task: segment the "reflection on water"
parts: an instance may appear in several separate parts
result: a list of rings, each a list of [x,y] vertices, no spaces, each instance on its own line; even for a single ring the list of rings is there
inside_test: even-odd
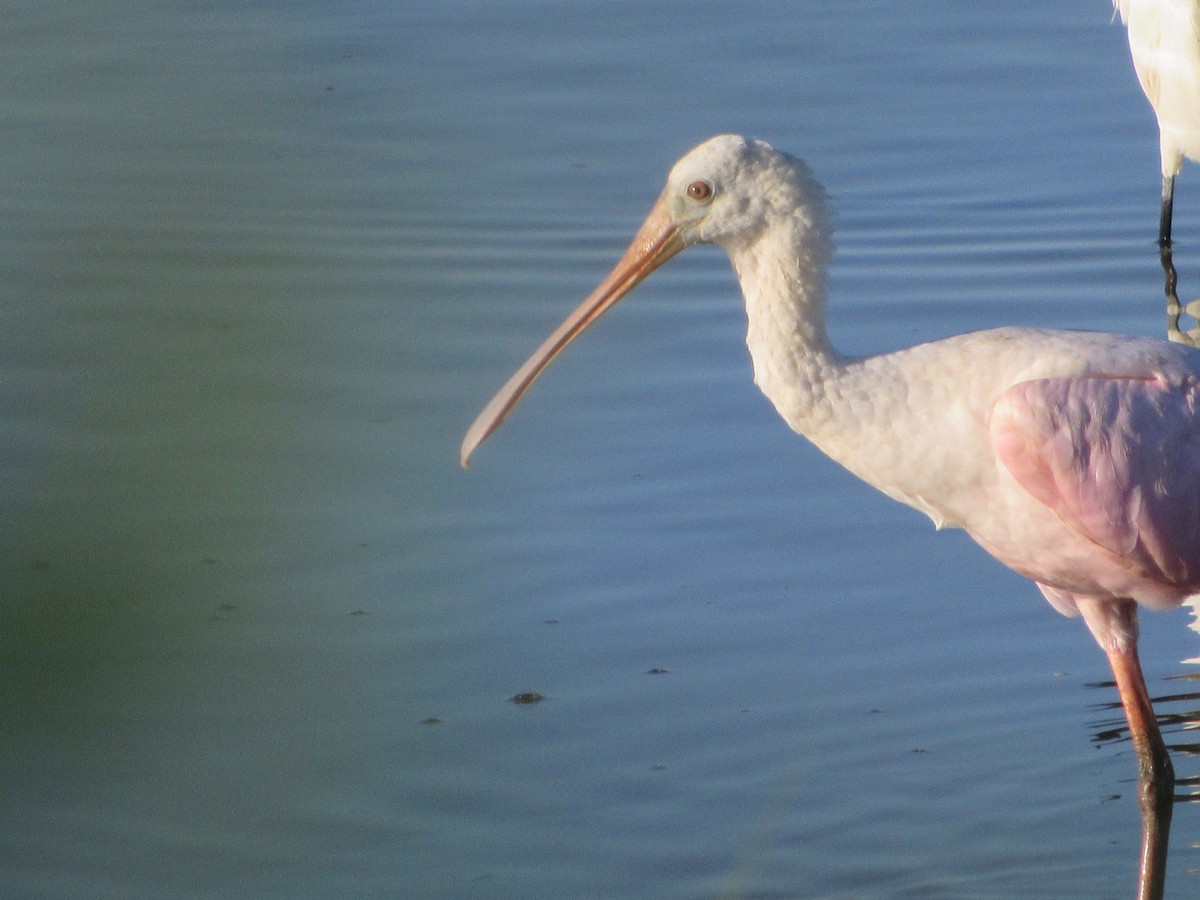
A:
[[[1159,721],[1165,733],[1172,736],[1169,746],[1174,757],[1191,761],[1200,756],[1200,710],[1200,690],[1169,694],[1155,698],[1156,709],[1165,704],[1168,711],[1159,715]],[[1176,802],[1200,802],[1200,775],[1186,775],[1176,779],[1177,787],[1185,789],[1183,793],[1177,793]],[[1200,682],[1200,673],[1190,672],[1169,677],[1169,680],[1177,680],[1186,683]]]
[[[1167,335],[1170,340],[1200,347],[1200,298],[1181,303],[1178,294],[1178,276],[1173,257],[1173,250],[1170,243],[1160,249],[1160,259],[1164,275],[1164,291],[1166,302]],[[1193,324],[1189,326],[1183,316],[1191,320]]]
[[[1184,774],[1200,754],[1200,739],[1191,740],[1200,728],[1200,690],[1157,694],[1152,697],[1159,725],[1177,767],[1176,787],[1190,789],[1176,795],[1176,803],[1200,803],[1200,775]],[[1116,715],[1091,722],[1089,726],[1093,731],[1092,740],[1099,747],[1127,743],[1130,739],[1121,704],[1119,700],[1099,703],[1094,707]],[[1187,671],[1164,677],[1166,682],[1180,682],[1182,686],[1200,681],[1200,673]],[[1112,681],[1087,683],[1085,687],[1107,691],[1116,688]]]

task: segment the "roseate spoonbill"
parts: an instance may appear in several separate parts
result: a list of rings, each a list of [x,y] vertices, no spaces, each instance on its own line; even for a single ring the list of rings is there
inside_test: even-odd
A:
[[[1184,158],[1200,161],[1200,2],[1196,0],[1114,0],[1114,6],[1126,25],[1133,65],[1140,84],[1155,112],[1159,126],[1162,185],[1159,244],[1165,247],[1171,244],[1174,180],[1181,170]]]
[[[501,422],[547,364],[579,333],[670,257],[693,244],[714,243],[726,249],[741,285],[748,318],[747,342],[757,383],[791,427],[849,470],[888,495],[927,514],[938,527],[961,527],[1002,563],[1034,581],[1057,611],[1082,617],[1111,664],[1139,765],[1139,802],[1144,820],[1142,897],[1160,896],[1175,777],[1137,658],[1138,605],[1165,610],[1200,592],[1200,351],[1177,343],[1111,334],[1007,328],[971,333],[861,360],[842,357],[831,345],[825,329],[825,269],[833,249],[825,193],[804,163],[759,141],[727,135],[712,138],[685,155],[671,170],[664,190],[617,266],[495,395],[468,430],[461,446],[462,464]]]

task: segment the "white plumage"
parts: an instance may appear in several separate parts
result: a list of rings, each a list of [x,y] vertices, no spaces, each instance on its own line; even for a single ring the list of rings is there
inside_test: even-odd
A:
[[[1200,0],[1114,0],[1114,5],[1127,27],[1131,57],[1140,84],[1156,115],[1159,127],[1162,182],[1162,202],[1160,220],[1160,244],[1170,245],[1171,236],[1174,181],[1181,171],[1184,159],[1200,160]]]

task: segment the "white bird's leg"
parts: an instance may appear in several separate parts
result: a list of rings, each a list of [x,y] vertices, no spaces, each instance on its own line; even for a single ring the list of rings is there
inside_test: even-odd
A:
[[[1159,241],[1160,247],[1169,247],[1171,243],[1172,217],[1173,211],[1173,200],[1174,176],[1168,176],[1164,175],[1162,181],[1162,201],[1160,219],[1160,234]]]
[[[1135,641],[1128,643],[1117,641],[1104,648],[1112,669],[1129,728],[1138,764],[1138,800],[1143,822],[1143,837],[1139,876],[1138,900],[1161,900],[1163,893],[1175,779],[1172,763],[1159,729],[1140,665]]]

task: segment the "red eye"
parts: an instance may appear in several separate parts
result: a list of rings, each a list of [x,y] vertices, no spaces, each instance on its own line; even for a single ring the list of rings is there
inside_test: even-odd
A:
[[[707,182],[700,179],[689,184],[686,189],[686,193],[689,198],[698,202],[704,202],[712,198],[713,192],[713,187]]]

